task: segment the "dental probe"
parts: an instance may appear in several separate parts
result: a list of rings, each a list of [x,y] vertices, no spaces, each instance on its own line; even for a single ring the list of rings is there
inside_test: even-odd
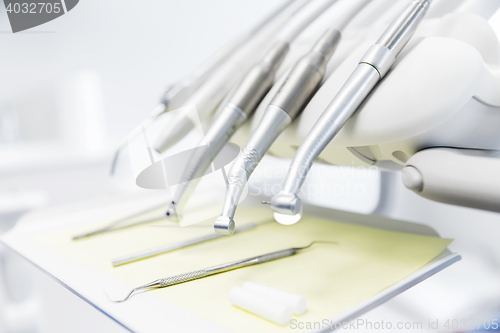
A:
[[[163,245],[148,249],[138,252],[113,259],[112,260],[112,265],[115,267],[148,258],[175,250],[198,244],[217,239],[226,236],[220,234],[214,233],[210,233],[210,234],[203,236],[182,241],[175,243]],[[235,234],[238,233],[255,229],[260,225],[256,223],[251,223],[246,225],[239,227],[235,230]]]
[[[326,67],[338,44],[341,36],[340,32],[360,10],[370,1],[369,0],[353,1],[355,5],[350,7],[342,22],[337,22],[336,27],[328,29],[316,42],[311,50],[296,63],[267,107],[263,116],[258,126],[233,163],[227,177],[228,183],[221,216],[214,222],[214,229],[217,233],[232,234],[235,227],[233,218],[243,189],[252,173],[264,155],[273,143],[283,131],[302,111],[316,91],[320,84],[326,71]]]
[[[300,12],[303,7],[310,1],[308,0],[300,0],[294,4],[280,15],[275,21],[270,24],[270,28],[258,33],[255,37],[236,51],[234,55],[212,73],[202,85],[179,106],[195,106],[197,114],[200,118],[205,119],[213,112],[231,89],[251,66],[255,60],[259,58],[262,51],[271,44],[277,34],[287,22]],[[187,135],[196,126],[192,113],[186,110],[173,118],[168,125],[160,134],[154,146],[157,151],[161,153],[174,145]]]
[[[122,218],[116,220],[104,227],[87,232],[83,233],[73,236],[72,240],[77,240],[93,236],[104,233],[122,229],[128,227],[146,223],[154,221],[158,221],[160,219],[157,217],[148,219],[137,222],[120,227],[119,226],[121,223],[134,218],[142,215],[151,211],[165,206],[163,202],[162,204],[142,210],[129,216]]]
[[[339,131],[380,80],[385,76],[394,63],[396,58],[411,38],[428,10],[431,0],[413,0],[389,26],[376,43],[364,55],[355,70],[319,118],[298,149],[291,163],[282,191],[273,197],[271,201],[271,207],[275,212],[290,215],[299,214],[302,204],[297,195],[313,163],[324,149]]]
[[[150,290],[163,288],[186,282],[192,281],[213,275],[241,268],[264,263],[295,255],[300,251],[310,248],[314,243],[338,244],[337,242],[317,240],[312,242],[308,245],[304,247],[291,248],[265,254],[245,259],[193,271],[156,280],[152,282],[136,288],[132,289],[124,299],[118,300],[110,300],[117,303],[125,302],[127,300],[136,293]]]
[[[285,33],[265,55],[262,59],[253,66],[239,83],[234,87],[229,96],[219,110],[215,119],[201,141],[200,145],[205,144],[207,149],[196,149],[188,162],[180,183],[175,192],[166,214],[170,220],[178,220],[178,215],[182,210],[199,180],[213,160],[236,131],[254,112],[261,101],[272,86],[275,79],[275,75],[280,66],[288,53],[292,41],[332,5],[338,0],[323,0],[319,6],[315,5],[312,10],[304,9],[307,13],[293,21],[285,29]]]
[[[161,98],[160,102],[154,109],[151,114],[124,138],[120,142],[113,158],[111,169],[111,175],[115,170],[117,161],[121,150],[127,146],[129,140],[133,139],[140,133],[142,129],[149,126],[156,118],[165,113],[170,109],[175,108],[182,104],[202,83],[206,81],[209,76],[232,56],[239,49],[272,21],[277,19],[281,14],[299,0],[288,0],[260,21],[248,31],[241,36],[237,37],[236,40],[230,42],[206,61],[174,85],[168,88]]]

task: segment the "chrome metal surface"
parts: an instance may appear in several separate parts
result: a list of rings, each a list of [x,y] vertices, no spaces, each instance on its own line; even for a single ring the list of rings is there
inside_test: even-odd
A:
[[[264,116],[253,134],[234,162],[228,174],[228,185],[221,215],[215,222],[214,227],[215,232],[226,234],[231,234],[230,227],[234,227],[233,217],[238,203],[244,188],[250,176],[260,161],[263,156],[268,150],[272,144],[285,128],[291,123],[291,119],[287,112],[273,105],[269,105]]]
[[[228,175],[228,185],[221,216],[215,221],[214,230],[228,235],[230,225],[234,225],[234,214],[244,188],[253,171],[269,148],[283,131],[303,109],[317,89],[325,73],[327,64],[340,40],[340,32],[331,28],[325,32],[315,44],[310,52],[300,59],[292,69],[266,110],[257,128],[248,141],[233,164]]]
[[[174,243],[164,245],[152,248],[142,251],[138,252],[128,255],[112,259],[112,264],[114,267],[130,263],[136,261],[152,257],[158,255],[190,246],[202,243],[223,237],[225,236],[217,233],[212,233],[207,235]],[[254,229],[259,225],[255,223],[249,223],[251,224],[244,225],[238,228],[234,232],[234,234]]]
[[[133,226],[159,220],[159,218],[155,218],[143,220],[138,221],[126,224],[126,222],[130,220],[138,217],[144,214],[160,208],[167,205],[163,203],[159,205],[158,204],[139,211],[130,215],[116,220],[104,227],[87,232],[83,233],[73,236],[73,240],[77,240],[109,232],[114,231]]]
[[[303,247],[291,248],[273,252],[245,259],[222,264],[210,267],[156,280],[145,285],[132,289],[124,299],[120,300],[116,300],[113,302],[124,302],[134,294],[140,292],[155,289],[167,287],[186,282],[221,273],[249,266],[268,262],[295,255],[300,251],[309,248],[316,243],[333,244],[337,244],[336,242],[319,240],[311,242],[308,246]]]
[[[174,220],[182,211],[191,193],[196,186],[200,178],[205,172],[211,163],[237,129],[241,126],[247,118],[246,113],[242,111],[239,107],[233,104],[227,104],[214,121],[199,145],[207,145],[207,149],[198,149],[194,150],[192,155],[189,160],[182,178],[183,182],[178,185],[166,214],[169,219]]]
[[[375,44],[370,47],[370,48],[365,54],[360,61],[360,63],[365,63],[370,65],[374,67],[379,73],[381,79],[386,75],[394,63],[395,61],[395,57],[393,53],[386,47],[381,45]]]
[[[120,142],[114,154],[111,167],[110,174],[113,175],[116,169],[117,164],[120,153],[128,144],[128,142],[136,137],[144,130],[155,121],[158,117],[167,112],[168,108],[168,102],[160,102],[155,108],[149,116],[138,126],[133,130],[124,138]]]

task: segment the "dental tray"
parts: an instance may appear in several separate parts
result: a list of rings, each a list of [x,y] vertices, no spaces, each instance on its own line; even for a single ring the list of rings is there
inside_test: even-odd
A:
[[[446,246],[452,241],[442,239],[429,227],[375,216],[361,215],[306,206],[304,219],[293,226],[283,226],[273,222],[264,224],[250,231],[182,249],[141,261],[115,268],[111,264],[112,258],[144,249],[212,232],[211,226],[212,220],[183,228],[173,223],[161,219],[161,210],[150,213],[159,217],[158,221],[139,225],[77,241],[70,240],[74,234],[105,224],[121,215],[125,216],[162,202],[165,196],[140,193],[32,213],[20,220],[16,227],[2,237],[1,241],[49,274],[78,296],[129,330],[144,332],[170,331],[203,332],[267,332],[293,330],[291,325],[282,327],[234,307],[229,303],[228,294],[230,289],[248,280],[304,295],[308,302],[308,310],[304,315],[294,318],[295,323],[324,323],[318,328],[328,331],[335,325],[355,318],[380,305],[461,259],[460,254],[450,252]],[[135,295],[125,303],[116,304],[108,300],[103,290],[111,297],[123,296],[130,288],[164,277],[290,247],[307,245],[313,238],[338,241],[338,245],[316,245],[302,254],[268,263],[245,268],[166,288]],[[270,222],[273,214],[265,207],[256,207],[248,203],[239,207],[236,217],[239,225],[252,222]],[[324,325],[327,320],[332,326]]]

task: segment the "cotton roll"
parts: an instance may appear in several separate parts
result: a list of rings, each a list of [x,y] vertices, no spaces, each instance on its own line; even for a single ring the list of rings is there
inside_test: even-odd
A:
[[[274,301],[252,292],[241,287],[234,287],[230,292],[229,299],[232,304],[242,309],[283,326],[289,324],[293,316],[293,312],[290,306],[280,303]]]
[[[256,294],[260,295],[278,303],[289,305],[295,315],[303,315],[307,308],[307,303],[306,298],[300,295],[279,289],[275,288],[252,282],[245,282],[242,288]]]

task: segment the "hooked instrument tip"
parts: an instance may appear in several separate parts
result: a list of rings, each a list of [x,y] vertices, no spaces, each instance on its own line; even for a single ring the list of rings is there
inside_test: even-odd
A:
[[[130,291],[128,295],[124,298],[119,300],[114,300],[110,298],[104,290],[103,291],[104,295],[105,294],[109,301],[116,303],[120,303],[124,302],[129,299],[132,295],[134,293],[135,289],[134,289]]]
[[[155,280],[155,281],[133,289],[129,292],[125,298],[117,300],[114,300],[109,297],[103,289],[103,291],[107,298],[111,301],[115,303],[121,303],[126,301],[132,296],[137,293],[142,291],[146,291],[158,288],[162,287],[161,286],[161,280]]]

